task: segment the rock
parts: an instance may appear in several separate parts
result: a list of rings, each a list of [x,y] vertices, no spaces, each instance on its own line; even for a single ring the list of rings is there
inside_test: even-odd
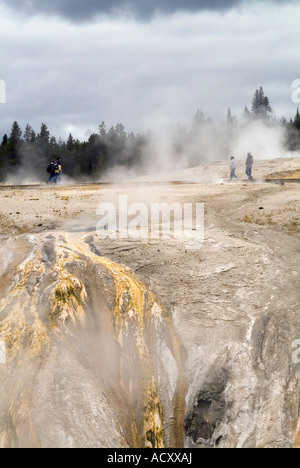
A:
[[[93,253],[86,244],[76,244],[67,240],[67,235],[56,237],[37,234],[22,237],[26,256],[2,281],[2,294],[0,304],[0,406],[0,447],[6,447],[140,447],[161,448],[165,446],[182,446],[184,442],[183,426],[184,402],[186,388],[183,376],[183,356],[180,343],[174,331],[170,315],[157,303],[154,295],[134,275],[129,269]],[[11,256],[4,272],[15,263],[14,240],[9,243]]]
[[[212,444],[212,438],[218,427],[221,423],[226,411],[226,402],[224,397],[224,393],[228,380],[225,370],[221,369],[219,370],[213,369],[212,373],[207,376],[202,388],[201,388],[189,413],[185,419],[185,426],[186,436],[191,440],[190,445],[205,448],[218,446],[221,440],[221,435]]]

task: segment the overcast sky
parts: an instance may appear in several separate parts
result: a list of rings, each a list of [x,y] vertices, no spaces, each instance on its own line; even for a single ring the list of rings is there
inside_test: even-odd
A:
[[[80,139],[86,139],[103,120],[110,126],[120,122],[124,124],[127,131],[145,130],[156,125],[179,122],[189,125],[198,108],[215,120],[225,119],[229,106],[236,115],[240,116],[245,105],[251,106],[252,95],[262,85],[277,117],[294,117],[297,107],[292,101],[292,82],[300,77],[299,43],[300,5],[299,0],[242,1],[238,0],[95,0],[0,0],[0,79],[6,82],[6,104],[0,103],[0,136],[10,131],[13,121],[17,120],[22,128],[29,122],[37,133],[42,123],[46,123],[51,134],[65,139],[70,132]]]

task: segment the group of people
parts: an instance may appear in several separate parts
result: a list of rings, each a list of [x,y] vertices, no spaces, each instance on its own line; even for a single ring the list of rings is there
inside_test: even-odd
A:
[[[56,184],[60,182],[61,182],[62,173],[62,169],[61,160],[59,157],[57,160],[52,160],[50,164],[47,169],[47,171],[49,175],[49,177],[47,181],[47,184]]]
[[[52,160],[50,164],[47,169],[48,174],[49,172],[49,177],[46,184],[56,184],[61,182],[62,174],[62,170],[61,159],[59,158],[56,160]],[[252,154],[248,152],[246,162],[246,175],[248,176],[248,180],[253,180],[252,175],[252,169],[254,161]],[[232,156],[230,163],[230,182],[234,178],[238,180],[239,179],[235,172],[237,168],[237,164],[234,156]]]
[[[248,176],[248,180],[253,180],[252,173],[252,169],[254,161],[253,157],[251,153],[249,153],[247,154],[246,165],[246,175]],[[231,171],[230,176],[230,180],[232,180],[234,178],[239,179],[235,172],[237,168],[236,160],[235,159],[233,155],[231,158],[230,165],[230,169]]]

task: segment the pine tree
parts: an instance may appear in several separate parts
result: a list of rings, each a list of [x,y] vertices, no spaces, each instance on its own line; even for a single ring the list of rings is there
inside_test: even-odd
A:
[[[243,115],[244,119],[248,121],[251,119],[251,113],[246,105],[244,108]]]
[[[24,132],[23,139],[26,145],[28,145],[34,143],[36,139],[36,135],[34,131],[30,125],[28,124],[27,124]]]
[[[298,130],[300,130],[300,114],[299,109],[298,107],[296,115],[293,122],[293,126]]]
[[[198,109],[194,118],[194,127],[196,128],[202,126],[205,122],[205,116],[202,110],[200,109]]]
[[[3,137],[2,141],[1,146],[4,147],[8,144],[8,137],[6,133]]]
[[[287,130],[286,145],[289,151],[299,151],[300,149],[300,113],[298,108],[294,119],[290,119],[289,123],[287,123],[286,130]]]
[[[233,115],[231,110],[229,107],[227,115],[227,124],[229,127],[233,126],[237,124],[237,117]]]
[[[40,156],[45,162],[42,162],[45,164],[48,159],[49,161],[50,155],[51,157],[50,138],[50,133],[46,125],[43,123],[41,127],[40,133],[38,134],[36,139],[38,152],[39,152]]]
[[[255,91],[255,93],[252,102],[252,114],[255,118],[264,120],[268,120],[270,117],[268,115],[272,113],[272,109],[270,105],[269,99],[266,95],[265,97],[264,91],[262,87],[260,87],[260,89]]]
[[[60,158],[59,150],[59,146],[57,142],[55,137],[53,135],[50,139],[49,146],[50,155],[51,159],[58,159],[59,156]]]
[[[21,158],[20,152],[22,132],[16,120],[13,124],[10,136],[8,142],[8,169],[13,168],[14,168],[20,164]]]
[[[9,143],[11,143],[15,145],[19,145],[21,142],[22,131],[17,122],[15,121],[13,124],[9,140]]]
[[[103,120],[100,126],[99,124],[99,130],[100,136],[103,142],[106,142],[107,137],[106,126],[105,122]]]
[[[8,137],[6,133],[3,137],[2,142],[0,148],[0,181],[4,181],[6,177],[7,171],[7,166],[8,146]]]
[[[67,142],[67,147],[66,145],[67,150],[71,152],[73,148],[75,142],[71,133],[70,132]]]
[[[47,126],[43,123],[42,122],[40,134],[39,133],[37,139],[39,144],[43,146],[43,145],[45,146],[49,145],[50,139],[50,133],[48,130]]]

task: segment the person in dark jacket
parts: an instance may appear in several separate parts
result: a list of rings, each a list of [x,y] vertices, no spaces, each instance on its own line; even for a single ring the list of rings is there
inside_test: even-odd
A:
[[[61,160],[59,157],[56,162],[55,160],[55,173],[54,180],[53,180],[55,184],[56,184],[61,182],[62,174],[62,165]]]
[[[246,165],[246,175],[247,175],[249,180],[253,180],[252,175],[253,160],[253,157],[251,153],[249,153],[247,154]]]
[[[55,162],[53,159],[47,169],[49,176],[49,177],[47,181],[47,184],[52,183],[54,183],[55,175],[56,177],[55,168]]]

